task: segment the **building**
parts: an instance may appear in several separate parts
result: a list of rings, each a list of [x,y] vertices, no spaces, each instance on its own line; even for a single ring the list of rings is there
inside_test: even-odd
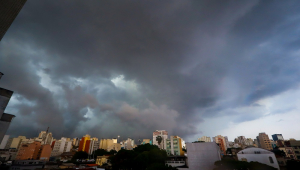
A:
[[[16,157],[16,160],[27,160],[31,159],[35,160],[38,159],[38,152],[41,146],[41,143],[39,142],[32,142],[34,143],[27,144],[23,144],[21,145]]]
[[[259,144],[259,147],[267,150],[271,150],[273,149],[268,135],[266,133],[262,132],[261,134],[260,132],[258,137],[257,135],[257,140]]]
[[[0,29],[0,41],[1,41],[3,37],[11,25],[15,18],[16,18],[20,11],[23,7],[27,0],[16,0],[12,1],[6,0],[8,1],[1,1],[0,4],[0,24],[1,22]]]
[[[297,160],[300,160],[300,140],[291,140],[289,141],[290,143],[291,148],[292,147],[295,154]]]
[[[152,144],[152,141],[149,139],[143,139],[142,143],[140,144]]]
[[[113,140],[111,139],[102,139],[100,140],[100,144],[99,148],[101,149],[108,150],[108,148],[110,148],[113,144]]]
[[[157,130],[153,132],[153,145],[157,145],[160,149],[166,149],[166,141],[168,138],[168,132],[164,130]]]
[[[271,139],[270,138],[270,143],[273,150],[276,146],[277,146],[275,141]]]
[[[121,151],[121,144],[119,143],[113,143],[112,145],[108,146],[107,151],[109,151],[114,150],[118,152],[120,149]]]
[[[27,139],[26,138],[25,136],[19,136],[16,138],[10,138],[7,143],[5,147],[5,149],[19,149],[20,146],[23,140]]]
[[[14,92],[0,87],[0,141],[2,141],[6,132],[7,131],[12,120],[15,116],[10,114],[4,113],[4,112],[9,101],[13,93]],[[0,5],[0,21],[5,19],[3,18],[8,17],[5,11],[4,14],[6,16],[1,16],[1,15],[3,12],[1,9],[4,7]],[[5,26],[5,25],[6,24],[0,24],[0,40],[2,39],[1,35],[3,36],[5,32],[1,31],[1,29],[3,30]],[[8,2],[1,2],[2,5],[2,3],[7,4],[11,4]],[[1,80],[2,75],[5,75],[4,74],[0,72],[1,77],[0,78]],[[0,22],[1,23],[3,23],[4,22]],[[3,10],[6,11],[8,10]]]
[[[254,143],[253,139],[249,138],[246,138],[245,141],[245,145],[248,146],[253,146],[254,144]]]
[[[170,136],[170,139],[167,139],[166,142],[166,151],[168,155],[179,156],[184,156],[184,151],[181,149],[183,148],[182,143],[182,139],[178,136]]]
[[[215,142],[202,142],[200,143],[186,143],[187,153],[188,158],[188,162],[187,164],[189,168],[180,168],[180,170],[199,170],[197,169],[206,170],[210,170],[214,169],[214,163],[217,161],[221,160],[220,152],[220,148],[218,146]]]
[[[228,138],[225,136],[224,137],[220,135],[219,135],[215,137],[213,137],[213,142],[217,143],[219,146],[222,154],[224,155],[226,154],[227,146],[229,146]]]
[[[30,170],[41,169],[45,167],[46,161],[38,160],[17,160],[16,162],[15,160],[10,169],[13,170]]]
[[[5,147],[9,139],[9,135],[5,135],[3,139],[0,144],[0,149],[5,149]]]
[[[14,149],[0,149],[0,158],[6,158],[4,159],[5,161],[10,160],[15,160],[18,150]]]
[[[41,131],[38,137],[39,138],[34,139],[37,141],[43,142],[41,143],[43,144],[51,144],[53,140],[52,133],[47,131]]]
[[[206,136],[202,136],[201,138],[198,138],[198,141],[207,142],[211,142],[211,138]]]
[[[275,142],[278,140],[280,140],[284,141],[284,139],[282,135],[283,134],[273,134],[272,137]]]
[[[52,149],[50,145],[48,144],[44,144],[44,146],[43,144],[39,150],[38,157],[36,157],[40,160],[50,161],[49,160],[49,159],[51,155]]]
[[[280,147],[277,149],[284,151],[286,156],[286,158],[292,159],[296,159],[296,156],[292,147]]]
[[[67,139],[63,137],[59,140],[53,141],[52,146],[53,150],[52,148],[51,156],[58,156],[62,154],[64,152],[70,152],[72,145],[72,141],[67,141]]]
[[[85,146],[86,148],[86,143],[89,139],[90,141],[91,136],[90,138],[90,135],[86,134],[85,137],[84,135],[80,141],[78,151],[84,151],[86,150]]]
[[[279,170],[279,166],[276,158],[274,153],[264,149],[252,147],[251,148],[247,148],[242,150],[238,152],[237,156],[239,161],[253,162],[257,162],[271,166],[278,169]]]
[[[98,138],[91,138],[91,140],[86,142],[88,143],[86,144],[89,144],[88,148],[88,150],[86,146],[86,151],[89,151],[86,153],[92,154],[93,152],[94,151],[98,149],[99,149],[100,145],[100,141],[98,141]]]

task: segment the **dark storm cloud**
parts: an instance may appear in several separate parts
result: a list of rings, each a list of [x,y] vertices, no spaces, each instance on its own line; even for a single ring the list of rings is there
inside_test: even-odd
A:
[[[296,29],[299,25],[297,1],[282,2],[260,1],[252,1],[246,2],[238,1],[148,1],[28,1],[1,42],[0,51],[1,60],[0,69],[6,75],[0,83],[33,104],[23,103],[10,106],[18,111],[16,121],[21,123],[13,123],[9,133],[18,134],[17,129],[33,124],[36,129],[45,129],[48,125],[57,137],[61,135],[79,136],[88,133],[96,136],[109,137],[120,135],[131,135],[149,137],[154,129],[164,129],[183,137],[200,133],[196,127],[207,117],[217,116],[223,113],[235,115],[240,113],[228,113],[226,109],[252,105],[256,101],[264,97],[277,94],[295,86],[299,81],[297,74],[299,70],[295,55],[298,47],[299,35]],[[235,121],[245,121],[257,118],[261,115],[259,111],[253,116],[242,116]],[[35,131],[29,130],[26,135],[37,135]],[[121,74],[125,77],[117,79]]]

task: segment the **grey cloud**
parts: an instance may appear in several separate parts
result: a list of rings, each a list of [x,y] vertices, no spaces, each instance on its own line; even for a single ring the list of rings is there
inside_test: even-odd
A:
[[[143,1],[69,1],[28,1],[1,42],[0,49],[0,70],[6,74],[0,84],[32,102],[36,102],[36,106],[29,106],[25,104],[13,106],[20,111],[15,121],[25,115],[37,123],[36,128],[44,129],[45,123],[51,124],[58,135],[67,135],[80,136],[85,131],[102,136],[117,135],[118,131],[123,135],[134,130],[136,135],[140,133],[146,137],[157,127],[166,127],[178,135],[185,137],[202,132],[195,130],[198,124],[204,121],[206,117],[218,116],[228,109],[252,106],[259,99],[280,93],[295,86],[300,81],[296,75],[300,72],[293,53],[297,48],[296,28],[298,19],[292,19],[298,14],[297,1],[281,2],[252,1],[246,2],[238,1],[175,1],[169,2],[153,1],[149,2]],[[124,75],[124,81],[134,81],[138,86],[137,94],[117,87],[110,81],[120,75]],[[41,79],[36,72],[41,71],[51,79],[51,83],[58,87],[61,91],[54,93],[50,88],[41,86]],[[225,112],[229,115],[241,114],[239,121],[253,120],[251,116],[242,116],[246,112],[232,113]],[[94,118],[85,117],[89,109],[93,111]],[[161,114],[164,118],[165,124],[158,119]],[[257,111],[256,118],[262,116],[261,111]],[[19,125],[13,124],[11,129],[17,129]],[[28,127],[29,122],[19,127]],[[167,121],[167,115],[171,115],[171,120]],[[37,132],[26,132],[29,136]],[[149,105],[148,101],[153,102],[153,107]],[[148,124],[145,119],[152,120]],[[175,124],[185,125],[180,127]],[[18,133],[12,130],[11,133]]]

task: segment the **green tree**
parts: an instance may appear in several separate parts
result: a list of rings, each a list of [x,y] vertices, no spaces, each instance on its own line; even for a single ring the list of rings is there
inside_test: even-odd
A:
[[[157,136],[156,139],[156,140],[158,143],[160,145],[162,141],[162,137],[161,136]]]
[[[100,156],[107,155],[110,153],[103,149],[98,149],[96,150],[92,153],[95,157]]]
[[[76,162],[77,159],[87,159],[88,157],[88,153],[87,153],[83,151],[78,151],[80,152],[76,152],[72,158],[72,162]]]

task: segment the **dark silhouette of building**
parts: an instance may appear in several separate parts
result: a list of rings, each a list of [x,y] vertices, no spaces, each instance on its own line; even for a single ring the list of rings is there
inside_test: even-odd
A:
[[[0,42],[7,31],[18,14],[26,2],[28,0],[1,0],[0,3]]]

